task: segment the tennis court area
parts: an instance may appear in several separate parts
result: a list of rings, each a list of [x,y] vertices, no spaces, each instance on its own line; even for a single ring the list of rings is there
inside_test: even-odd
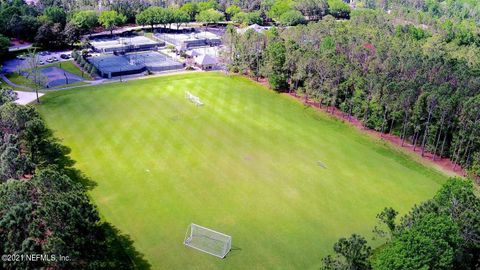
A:
[[[102,77],[106,78],[110,78],[118,76],[137,74],[147,71],[158,72],[181,69],[183,68],[183,64],[173,60],[167,56],[157,52],[144,52],[140,53],[135,53],[123,55],[106,55],[91,57],[87,60],[96,67]]]
[[[47,86],[50,87],[54,87],[79,82],[84,80],[80,77],[76,75],[66,71],[58,67],[51,66],[53,67],[48,67],[41,70],[41,71],[48,79]]]
[[[131,35],[126,37],[100,38],[89,41],[91,45],[96,52],[106,53],[121,52],[141,51],[154,50],[164,46],[166,44],[163,42],[155,41],[149,38],[142,36]]]

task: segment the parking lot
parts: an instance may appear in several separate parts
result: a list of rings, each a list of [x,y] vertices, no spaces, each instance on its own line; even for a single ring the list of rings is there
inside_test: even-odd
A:
[[[56,59],[58,60],[51,63],[62,61],[68,61],[72,59],[73,58],[66,59],[62,59],[60,56],[63,54],[71,55],[71,51],[67,51],[47,52],[49,53],[45,52],[41,51],[43,52],[38,52],[37,56],[38,54],[39,61],[41,61],[42,65],[49,64],[51,64],[46,60],[51,59]],[[18,58],[7,60],[3,63],[3,72],[8,73],[12,73],[17,71],[25,60],[22,60]]]

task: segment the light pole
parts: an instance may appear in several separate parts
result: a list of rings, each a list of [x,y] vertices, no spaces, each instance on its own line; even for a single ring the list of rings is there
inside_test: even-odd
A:
[[[66,82],[66,86],[67,85],[69,84],[68,79],[68,77],[65,71],[64,73],[65,78]]]

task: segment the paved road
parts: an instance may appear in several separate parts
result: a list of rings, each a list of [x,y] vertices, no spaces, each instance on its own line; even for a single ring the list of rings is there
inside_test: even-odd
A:
[[[8,48],[9,52],[11,52],[21,50],[27,49],[32,47],[32,44],[23,44],[25,45],[12,46]]]

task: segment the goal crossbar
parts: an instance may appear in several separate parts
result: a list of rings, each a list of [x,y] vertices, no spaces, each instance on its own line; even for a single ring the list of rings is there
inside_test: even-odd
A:
[[[231,236],[222,233],[199,225],[192,223],[188,227],[184,241],[184,244],[187,246],[206,253],[215,256],[219,258],[223,258],[227,255],[231,248]]]

